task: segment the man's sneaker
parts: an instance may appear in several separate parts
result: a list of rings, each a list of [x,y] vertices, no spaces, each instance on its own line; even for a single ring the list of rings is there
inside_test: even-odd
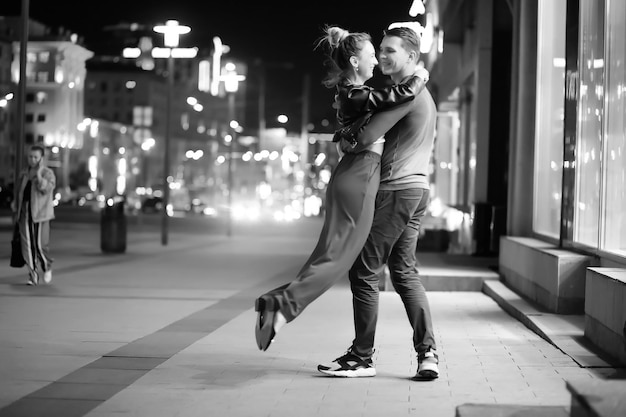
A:
[[[44,272],[44,274],[43,279],[46,284],[50,284],[52,279],[51,269]]]
[[[426,351],[418,354],[418,369],[416,374],[416,378],[421,379],[434,379],[438,378],[439,374],[438,363],[438,356],[434,350],[430,349]]]
[[[334,360],[336,364],[326,365],[318,365],[318,371],[329,376],[340,377],[372,377],[376,375],[376,371],[373,365],[371,358],[362,358],[354,354],[349,350],[346,354]]]

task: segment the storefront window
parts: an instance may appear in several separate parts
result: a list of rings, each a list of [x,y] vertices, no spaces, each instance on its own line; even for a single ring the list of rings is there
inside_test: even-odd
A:
[[[626,3],[622,0],[613,0],[608,2],[607,11],[607,44],[606,75],[607,79],[606,102],[606,152],[604,152],[605,174],[604,200],[605,204],[602,224],[603,236],[601,248],[619,255],[626,256],[626,42],[626,29],[625,25],[626,11]]]
[[[576,176],[574,219],[574,241],[583,245],[598,248],[600,201],[602,182],[601,162],[602,156],[604,81],[604,5],[602,1],[592,0],[581,0],[580,5],[580,96],[577,133]]]
[[[565,20],[566,0],[540,0],[538,12],[538,44],[537,69],[535,155],[533,229],[538,234],[558,238],[560,225],[564,131],[565,59]]]

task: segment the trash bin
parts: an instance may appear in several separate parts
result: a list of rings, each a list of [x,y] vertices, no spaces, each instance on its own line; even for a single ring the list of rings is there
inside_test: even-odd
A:
[[[101,215],[101,250],[106,253],[122,253],[126,251],[127,230],[126,217],[124,209],[124,200],[115,200],[109,199],[102,210]]]
[[[491,254],[490,246],[491,240],[491,233],[492,211],[493,205],[489,203],[479,202],[474,204],[473,235],[473,255],[478,256],[487,256]]]
[[[501,205],[496,205],[489,203],[476,203],[474,207],[473,239],[474,247],[474,255],[479,256],[493,256],[499,254],[499,241],[501,236],[505,233],[506,225],[506,207]]]

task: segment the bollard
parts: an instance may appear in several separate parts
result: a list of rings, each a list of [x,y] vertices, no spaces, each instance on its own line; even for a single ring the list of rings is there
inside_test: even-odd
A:
[[[116,201],[108,200],[101,213],[101,250],[106,253],[123,253],[126,249],[127,230],[126,226],[126,217],[124,209],[124,201]]]

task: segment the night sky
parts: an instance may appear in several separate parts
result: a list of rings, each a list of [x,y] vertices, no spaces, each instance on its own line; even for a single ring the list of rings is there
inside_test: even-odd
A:
[[[169,19],[174,19],[192,28],[191,33],[181,38],[181,46],[190,47],[211,48],[213,36],[219,36],[223,42],[231,47],[231,56],[251,64],[260,60],[269,65],[267,80],[267,113],[281,112],[290,113],[300,106],[298,97],[302,92],[304,73],[310,74],[310,120],[314,121],[329,113],[333,93],[320,84],[324,74],[323,51],[313,49],[326,24],[338,25],[350,30],[370,32],[376,47],[381,39],[383,30],[393,21],[410,20],[407,12],[413,0],[393,0],[381,3],[376,7],[363,3],[342,0],[326,1],[255,1],[175,0],[168,2],[137,0],[63,0],[59,1],[41,0],[29,0],[30,18],[53,27],[61,26],[83,37],[87,46],[101,39],[103,26],[135,22],[148,25],[160,24]],[[19,16],[21,12],[21,2],[17,0],[5,0],[0,2],[0,15]],[[284,63],[293,63],[293,69],[284,69]]]

